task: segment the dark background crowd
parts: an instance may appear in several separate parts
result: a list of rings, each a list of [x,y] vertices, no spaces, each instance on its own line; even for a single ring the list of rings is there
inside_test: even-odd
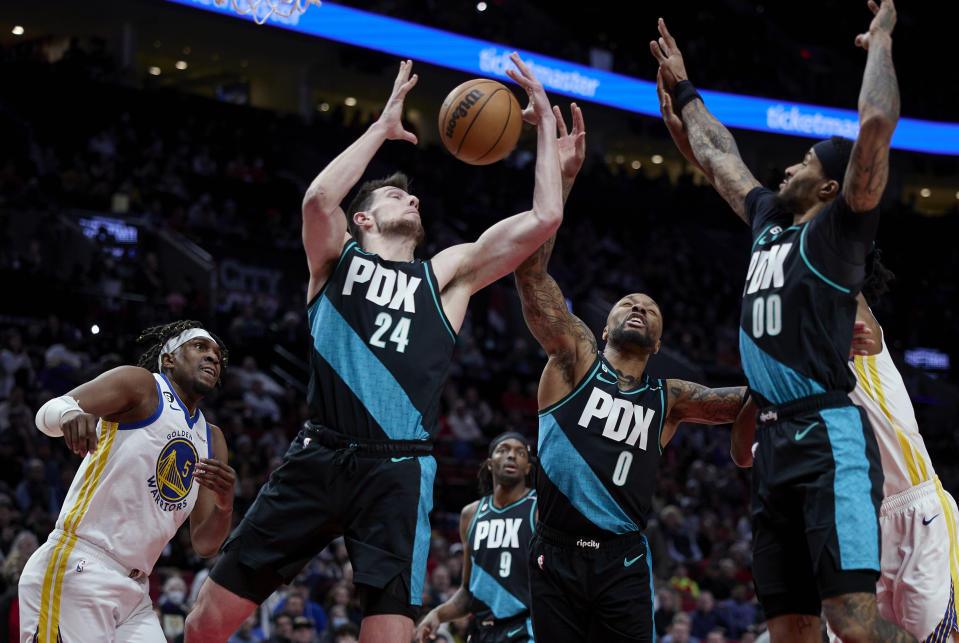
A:
[[[103,42],[74,40],[62,57],[51,63],[42,39],[3,48],[0,60],[0,277],[4,286],[0,317],[0,587],[0,641],[16,630],[16,579],[30,554],[51,530],[79,461],[62,444],[39,433],[32,422],[38,406],[111,367],[137,360],[136,334],[145,327],[185,318],[202,320],[230,349],[230,363],[219,390],[201,405],[206,418],[223,429],[238,478],[234,518],[240,519],[304,420],[309,339],[305,319],[306,266],[300,242],[300,201],[308,180],[367,127],[373,116],[336,107],[308,118],[222,102],[133,80]],[[750,244],[746,230],[710,187],[685,166],[672,173],[645,167],[637,171],[610,160],[595,145],[572,192],[550,268],[577,314],[599,333],[610,305],[626,292],[643,291],[658,301],[664,316],[663,350],[649,365],[654,375],[688,378],[714,386],[744,384],[737,347],[739,294]],[[728,427],[683,426],[664,453],[649,530],[656,585],[656,630],[672,640],[752,640],[762,620],[750,577],[749,473],[730,462]],[[457,523],[460,508],[476,497],[476,474],[491,436],[516,429],[536,443],[536,385],[546,357],[525,329],[512,279],[507,278],[478,293],[469,307],[443,398],[436,448],[438,467],[424,608],[446,601],[459,584],[463,558]],[[904,351],[930,347],[954,364],[959,358],[956,284],[959,207],[935,217],[920,216],[902,188],[904,175],[955,162],[896,152],[878,243],[898,280],[875,310],[906,380],[935,467],[947,490],[959,491],[956,451],[957,378],[939,361],[903,363]],[[451,244],[472,239],[495,220],[530,207],[533,159],[527,137],[516,152],[501,163],[479,169],[454,161],[441,147],[388,143],[370,166],[368,177],[383,176],[398,168],[411,175],[428,237],[418,255],[426,257]],[[292,585],[272,596],[231,641],[350,641],[360,619],[344,544],[337,541],[311,562]],[[178,639],[184,614],[211,564],[192,553],[186,528],[167,546],[150,581],[158,612],[171,641]],[[702,40],[691,40],[688,55],[709,63],[699,70],[711,88],[760,92],[774,87],[788,99],[821,94],[829,88],[808,86],[773,56],[748,54],[757,67],[732,85],[728,62],[745,53],[741,43],[713,58]],[[861,68],[812,43],[793,66],[835,65],[835,73],[810,75],[820,83],[843,78],[854,99]],[[755,52],[787,50],[794,43],[762,28],[770,18],[757,10],[745,25],[763,39],[744,48]],[[410,19],[456,30],[456,17],[428,3],[403,3]],[[587,62],[589,46],[556,27],[554,55]],[[614,69],[636,75],[646,71],[624,54],[613,30],[600,45],[616,53]],[[777,186],[784,167],[750,158],[762,183]],[[929,117],[948,115],[933,86],[922,105]],[[466,621],[450,625],[448,640],[463,640]],[[479,27],[477,36],[514,43],[512,33],[487,34]],[[810,142],[792,138],[797,160]],[[511,3],[493,1],[490,10],[513,11]],[[713,12],[732,11],[732,3],[719,3]],[[586,104],[587,132],[595,130]]]

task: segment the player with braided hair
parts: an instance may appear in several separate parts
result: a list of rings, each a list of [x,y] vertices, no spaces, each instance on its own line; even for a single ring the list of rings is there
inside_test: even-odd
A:
[[[222,342],[195,321],[181,321],[146,329],[138,340],[149,345],[136,366],[119,366],[42,405],[36,416],[37,429],[51,437],[63,437],[68,448],[83,458],[49,539],[29,559],[19,582],[21,639],[46,643],[56,641],[130,641],[164,643],[166,639],[151,605],[148,577],[162,550],[189,516],[192,545],[200,556],[215,555],[231,527],[235,472],[228,465],[227,445],[219,427],[208,424],[196,405],[219,383],[227,354]]]

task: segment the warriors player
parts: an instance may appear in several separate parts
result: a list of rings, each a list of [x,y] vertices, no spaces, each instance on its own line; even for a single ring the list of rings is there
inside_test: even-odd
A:
[[[884,292],[891,274],[881,263],[875,250],[867,264],[867,279],[858,298],[857,320],[864,324],[873,343],[862,348],[849,363],[858,380],[849,397],[868,414],[878,442],[884,476],[880,523],[882,539],[881,574],[877,587],[879,610],[883,617],[903,627],[921,640],[940,642],[950,638],[959,641],[954,594],[959,578],[959,549],[957,545],[957,506],[951,495],[945,491],[933,467],[921,435],[907,390],[887,348],[883,332],[870,309]]]
[[[529,448],[524,437],[520,433],[508,432],[493,438],[489,447],[489,455],[480,472],[480,490],[484,497],[465,506],[460,515],[460,537],[464,546],[462,584],[449,600],[430,611],[417,629],[416,641],[435,640],[439,625],[472,613],[477,636],[473,640],[479,643],[524,643],[532,640],[532,627],[529,615],[528,551],[535,524],[536,494],[532,487],[531,472],[532,466]]]
[[[201,556],[213,556],[230,531],[235,473],[227,464],[227,446],[220,428],[208,424],[196,404],[217,385],[227,359],[222,344],[196,322],[184,321],[145,330],[140,339],[155,342],[135,366],[119,366],[43,405],[35,416],[38,429],[52,437],[63,437],[69,449],[85,456],[69,490],[54,531],[29,560],[19,581],[21,642],[101,641],[165,643],[166,639],[151,605],[148,577],[164,547],[189,515],[193,549]]]
[[[899,94],[891,53],[895,11],[892,0],[868,1],[874,17],[867,32],[856,37],[855,44],[868,50],[859,103],[860,130],[855,143],[837,137],[815,144],[796,165],[790,166],[777,194],[761,187],[743,163],[731,134],[708,110],[687,78],[683,57],[662,19],[659,23],[660,38],[649,45],[659,64],[660,101],[666,123],[681,150],[694,161],[736,213],[751,226],[754,243],[743,296],[739,347],[752,395],[758,399],[760,431],[753,475],[754,578],[773,641],[819,641],[819,611],[824,611],[830,627],[844,640],[913,640],[908,634],[880,617],[874,589],[879,573],[879,507],[883,484],[878,446],[865,414],[847,398],[856,381],[846,365],[856,310],[856,297],[865,276],[865,261],[879,223],[878,205],[888,176],[889,144],[899,116]]]
[[[557,149],[557,126],[544,89],[515,53],[511,56],[518,69],[507,73],[527,91],[538,128],[533,209],[500,221],[484,232],[476,242],[452,246],[427,261],[414,260],[414,250],[423,237],[418,199],[409,193],[404,175],[362,184],[346,215],[339,205],[386,140],[417,141],[401,122],[403,99],[416,82],[409,60],[402,62],[389,101],[379,120],[316,177],[303,201],[303,240],[309,268],[308,317],[312,336],[309,405],[312,421],[293,442],[284,459],[224,548],[224,553],[200,591],[197,604],[187,621],[188,643],[223,642],[251,611],[336,536],[344,533],[364,611],[361,641],[409,642],[421,601],[430,533],[428,521],[436,466],[429,441],[437,429],[437,411],[455,341],[472,293],[510,272],[556,230],[562,218],[561,182]]]

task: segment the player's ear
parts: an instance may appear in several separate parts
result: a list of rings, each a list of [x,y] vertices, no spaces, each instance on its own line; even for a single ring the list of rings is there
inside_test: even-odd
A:
[[[607,341],[608,337],[608,327],[604,327],[602,333],[602,339],[603,341]]]
[[[172,368],[174,365],[174,359],[172,353],[165,353],[161,355],[161,371],[164,371],[168,368]]]
[[[373,218],[370,212],[364,211],[358,211],[353,214],[352,220],[355,225],[364,230],[369,229],[373,224]]]
[[[661,339],[657,339],[653,349],[652,354],[657,354],[659,351],[661,347]]]
[[[838,194],[840,187],[838,182],[833,179],[829,179],[820,187],[819,196],[820,200],[824,201],[828,201],[834,198]]]

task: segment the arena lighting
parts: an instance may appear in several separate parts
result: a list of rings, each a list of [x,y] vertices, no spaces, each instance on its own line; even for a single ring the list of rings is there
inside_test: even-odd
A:
[[[148,69],[148,73],[151,75],[157,76],[161,74],[161,69],[157,66],[150,66]]]
[[[273,14],[267,21],[271,25],[348,44],[510,82],[504,71],[512,66],[508,57],[513,48],[324,1],[322,5],[286,18]],[[858,114],[852,110],[699,89],[714,116],[730,127],[812,138],[822,138],[832,135],[855,137],[858,131]],[[516,50],[538,76],[548,91],[658,118],[660,114],[654,83],[580,65],[524,50]],[[901,117],[891,144],[894,149],[959,156],[959,123],[937,122]],[[171,2],[252,21],[252,16],[234,13],[231,2],[217,7],[212,0],[166,0]]]
[[[486,2],[481,2],[476,3],[476,10],[479,12],[483,12],[487,9],[487,5]]]
[[[96,335],[100,333],[100,327],[95,324],[91,326],[90,332],[94,335]]]
[[[187,69],[188,65],[187,61],[182,60],[178,60],[175,64],[176,69],[180,70],[184,70]]]
[[[923,198],[927,198],[931,196],[931,190],[928,188],[922,188],[920,191],[920,196]]]
[[[662,155],[658,154],[654,154],[651,158],[652,163],[658,165],[658,164],[662,164],[664,162],[664,158]]]
[[[23,26],[19,25],[15,25],[12,29],[11,33],[18,36],[23,35],[25,31]]]

